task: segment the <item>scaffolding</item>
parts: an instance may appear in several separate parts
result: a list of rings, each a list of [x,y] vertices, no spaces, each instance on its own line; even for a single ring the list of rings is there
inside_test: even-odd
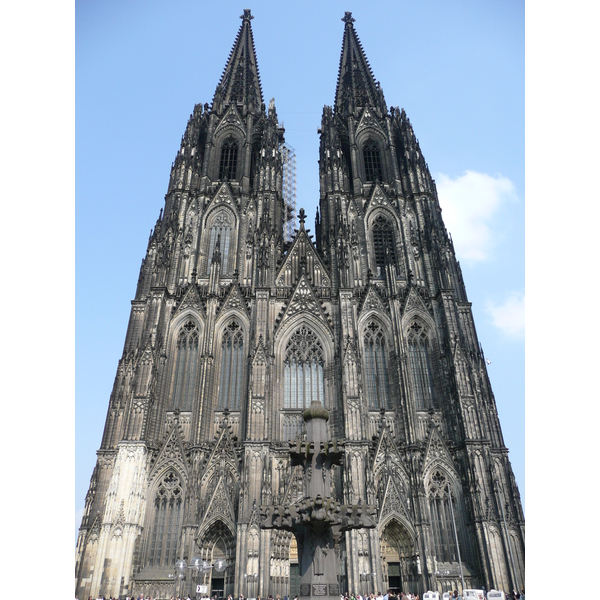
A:
[[[283,180],[282,184],[283,190],[283,198],[286,209],[284,228],[284,239],[287,243],[292,240],[296,226],[296,161],[295,150],[286,143],[282,143],[280,147],[283,160]]]

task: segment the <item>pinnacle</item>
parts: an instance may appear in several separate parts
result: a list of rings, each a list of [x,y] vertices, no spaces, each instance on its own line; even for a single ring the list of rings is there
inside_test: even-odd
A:
[[[352,27],[352,23],[356,21],[355,20],[352,16],[352,12],[346,11],[344,16],[341,20],[345,22],[346,26],[348,26]]]
[[[346,12],[343,20],[345,25],[335,98],[335,111],[345,116],[352,113],[356,113],[368,106],[381,110],[383,102],[383,96],[379,84],[375,80],[368,60],[353,25],[354,19],[351,12]]]
[[[253,17],[249,9],[244,9],[244,13],[240,16],[242,23],[230,52],[220,81],[216,89],[213,101],[213,110],[223,112],[229,104],[243,104],[249,112],[259,113],[263,102],[263,98],[251,24]]]
[[[244,13],[239,18],[243,20],[243,22],[250,22],[250,20],[254,19],[254,16],[251,15],[251,10],[249,9],[244,9]]]

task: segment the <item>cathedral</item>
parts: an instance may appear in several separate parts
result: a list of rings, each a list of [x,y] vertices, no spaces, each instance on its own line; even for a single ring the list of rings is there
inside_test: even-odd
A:
[[[340,591],[363,593],[390,590],[418,593],[466,588],[520,589],[524,587],[524,516],[459,264],[442,218],[435,185],[406,112],[388,106],[358,37],[351,13],[345,15],[335,98],[323,111],[319,135],[320,198],[312,237],[302,209],[291,235],[285,235],[296,214],[283,192],[285,134],[272,100],[265,105],[253,39],[250,10],[246,11],[211,104],[195,105],[171,169],[166,199],[149,239],[134,298],[76,546],[76,593],[79,598],[136,595],[169,598],[173,595],[255,597],[302,595],[298,583],[298,545],[292,532],[263,527],[260,507],[298,503],[303,497],[303,470],[290,462],[290,444],[306,435],[303,413],[317,399],[327,410],[329,436],[344,440],[344,457],[332,469],[329,492],[340,502],[375,506],[376,527],[347,531],[335,549]]]

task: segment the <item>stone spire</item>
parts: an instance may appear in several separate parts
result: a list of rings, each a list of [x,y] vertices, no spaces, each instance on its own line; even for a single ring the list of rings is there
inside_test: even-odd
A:
[[[220,81],[216,88],[212,110],[221,113],[232,103],[245,106],[250,113],[260,113],[263,98],[251,25],[252,16],[249,9],[245,9],[241,17],[242,23],[232,48]]]
[[[350,12],[346,12],[343,19],[345,26],[335,99],[335,110],[338,115],[344,117],[351,113],[356,115],[363,109],[368,106],[377,110],[381,116],[386,113],[385,103],[379,83],[375,81],[374,76],[359,39],[353,25],[355,20]]]

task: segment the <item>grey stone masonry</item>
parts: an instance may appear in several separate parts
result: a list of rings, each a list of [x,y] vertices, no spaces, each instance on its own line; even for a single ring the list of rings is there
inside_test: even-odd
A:
[[[301,210],[298,229],[289,242],[284,230],[291,213],[282,193],[284,131],[273,100],[265,105],[254,45],[250,10],[246,10],[211,104],[194,106],[171,169],[165,203],[150,236],[139,275],[123,349],[109,401],[103,438],[91,479],[76,548],[76,594],[81,597],[144,595],[160,599],[172,595],[176,561],[185,559],[188,566],[179,593],[216,595],[335,597],[338,592],[400,590],[415,593],[461,587],[461,572],[468,588],[521,589],[524,585],[524,516],[454,246],[443,223],[435,184],[405,110],[389,106],[368,62],[350,13],[344,15],[342,49],[333,106],[324,106],[319,134],[320,197],[313,238],[305,227],[306,214]]]

